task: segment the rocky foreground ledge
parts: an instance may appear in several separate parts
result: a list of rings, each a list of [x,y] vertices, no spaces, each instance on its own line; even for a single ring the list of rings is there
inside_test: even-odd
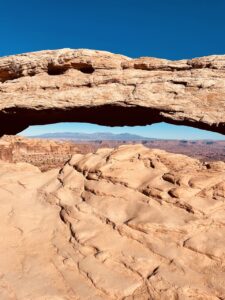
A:
[[[103,51],[62,49],[62,50],[43,51],[0,58],[0,135],[18,133],[30,125],[70,121],[77,122],[89,122],[111,126],[122,125],[145,125],[163,121],[175,124],[181,124],[209,130],[225,134],[225,55],[216,55],[188,60],[172,61],[148,57],[133,59],[123,56]]]
[[[171,154],[161,150],[151,150],[139,145],[133,146],[122,146],[116,149],[100,149],[96,153],[84,155],[76,154],[60,171],[56,169],[42,174],[36,167],[24,163],[12,164],[0,162],[0,216],[1,220],[0,233],[0,299],[6,300],[43,299],[60,300],[71,299],[127,299],[152,299],[156,300],[169,299],[216,300],[225,298],[225,223],[224,219],[225,207],[225,163],[221,162],[204,164],[197,160],[183,155]]]

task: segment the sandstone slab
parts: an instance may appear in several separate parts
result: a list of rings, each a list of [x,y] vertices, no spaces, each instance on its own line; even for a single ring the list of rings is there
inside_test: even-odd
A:
[[[70,299],[139,299],[169,300],[174,299],[202,299],[212,300],[224,299],[225,291],[225,223],[224,219],[225,207],[225,162],[220,162],[205,164],[195,159],[182,155],[168,153],[162,150],[151,150],[140,145],[124,146],[114,149],[100,149],[95,153],[83,154],[75,154],[69,162],[60,170],[53,170],[43,173],[36,167],[24,163],[12,164],[0,162],[0,215],[1,221],[0,232],[0,296],[2,300],[15,299],[20,300],[39,299],[63,300]]]

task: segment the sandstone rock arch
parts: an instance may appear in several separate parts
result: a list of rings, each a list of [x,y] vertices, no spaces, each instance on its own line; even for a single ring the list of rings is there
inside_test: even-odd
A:
[[[7,134],[16,134],[30,125],[44,124],[60,122],[88,122],[111,126],[124,125],[145,125],[163,121],[168,123],[185,125],[217,132],[225,134],[225,55],[216,55],[188,60],[171,61],[167,60],[147,57],[135,59],[103,51],[62,49],[62,50],[43,51],[0,58],[0,135]]]

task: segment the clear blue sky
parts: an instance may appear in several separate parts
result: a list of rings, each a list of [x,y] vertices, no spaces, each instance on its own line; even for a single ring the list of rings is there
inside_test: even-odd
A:
[[[173,59],[189,58],[213,54],[225,54],[225,0],[112,0],[87,0],[83,1],[67,0],[22,0],[18,1],[14,0],[2,1],[0,3],[0,35],[1,39],[0,56],[46,49],[71,48],[85,48],[105,50],[126,55],[131,57],[146,56],[152,56]],[[190,128],[161,124],[143,127],[125,128],[106,128],[88,124],[77,124],[61,124],[39,127],[33,127],[23,133],[30,134],[39,132],[54,131],[115,131],[119,132],[126,131],[138,133],[147,136],[153,135],[167,138],[171,137],[186,138],[224,138],[220,135],[206,132]]]

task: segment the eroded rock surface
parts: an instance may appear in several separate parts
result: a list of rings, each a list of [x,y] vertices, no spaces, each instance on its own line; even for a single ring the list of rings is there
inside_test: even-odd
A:
[[[18,162],[26,162],[36,166],[43,171],[46,171],[50,169],[55,168],[61,167],[70,159],[72,155],[76,153],[80,153],[80,151],[75,144],[69,141],[60,141],[40,139],[26,138],[18,136],[3,136],[0,140],[0,160],[17,163]]]
[[[183,154],[200,160],[204,162],[213,161],[225,161],[224,148],[225,150],[225,141],[220,140],[216,141],[208,140],[144,140],[140,141],[112,140],[98,140],[88,141],[66,140],[41,139],[37,138],[27,138],[20,136],[4,136],[0,138],[0,160],[8,162],[26,162],[36,166],[44,172],[53,168],[61,168],[70,159],[72,155],[78,153],[85,154],[96,151],[101,148],[115,148],[122,145],[138,144],[142,143],[145,147],[153,149],[159,149],[174,153]]]
[[[188,60],[173,61],[148,57],[133,59],[103,51],[62,49],[53,51],[43,51],[0,58],[0,134],[14,134],[33,124],[43,124],[70,121],[90,122],[112,126],[119,125],[142,125],[165,121],[170,123],[187,125],[218,132],[225,133],[225,55],[216,55]]]
[[[1,300],[48,299],[130,299],[183,299],[224,299],[225,291],[225,223],[224,219],[225,207],[225,162],[217,162],[204,164],[195,159],[182,155],[168,153],[162,150],[151,150],[139,145],[129,146],[112,149],[100,149],[94,154],[76,154],[60,171],[56,169],[43,173],[29,164],[8,164],[3,161],[0,165],[0,191],[1,195],[0,208],[1,225],[0,260],[0,296]]]

